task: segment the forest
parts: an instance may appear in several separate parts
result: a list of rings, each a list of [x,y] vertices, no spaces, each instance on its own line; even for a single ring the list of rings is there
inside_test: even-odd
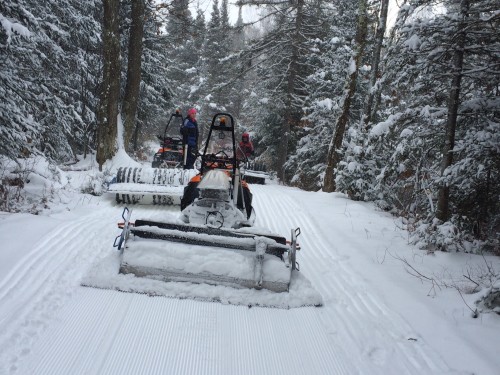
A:
[[[154,1],[148,0],[2,0],[0,10],[0,211],[22,211],[22,190],[27,182],[30,159],[44,158],[54,170],[82,158],[95,157],[99,168],[116,153],[117,121],[123,118],[125,150],[137,160],[149,155],[145,145],[155,139],[174,109],[198,108],[201,134],[215,112],[230,112],[237,121],[239,133],[250,132],[259,161],[275,172],[280,183],[306,190],[343,193],[353,200],[373,202],[381,209],[403,218],[411,242],[428,251],[500,252],[500,11],[497,0],[359,0],[355,1],[291,0],[213,0],[207,12],[189,0]],[[246,6],[258,9],[259,18],[244,21],[242,11]],[[230,10],[239,9],[238,21],[230,23]]]

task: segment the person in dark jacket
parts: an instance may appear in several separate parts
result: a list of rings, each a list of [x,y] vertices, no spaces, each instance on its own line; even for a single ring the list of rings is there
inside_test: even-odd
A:
[[[183,145],[187,145],[187,151],[185,146],[183,151],[188,153],[185,156],[185,162],[184,169],[194,169],[194,163],[196,159],[198,150],[198,134],[199,136],[198,125],[196,119],[197,112],[195,108],[192,108],[187,111],[187,116],[182,125],[180,130],[183,140]]]

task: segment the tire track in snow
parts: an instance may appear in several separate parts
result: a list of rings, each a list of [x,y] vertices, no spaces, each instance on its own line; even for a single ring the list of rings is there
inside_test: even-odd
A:
[[[404,368],[410,373],[414,373],[442,371],[446,366],[441,359],[432,354],[429,348],[425,353],[421,346],[400,342],[407,339],[403,333],[411,331],[406,322],[398,316],[394,316],[379,300],[370,295],[364,283],[358,281],[360,278],[341,257],[328,256],[327,248],[331,246],[322,233],[317,230],[318,226],[315,217],[307,214],[293,219],[287,214],[287,210],[275,208],[276,212],[280,213],[288,223],[295,221],[295,226],[299,224],[305,234],[313,234],[314,242],[308,237],[301,239],[302,246],[310,257],[303,256],[310,262],[328,262],[328,267],[336,271],[334,276],[330,278],[306,275],[316,287],[322,285],[318,289],[327,300],[333,300],[334,293],[342,295],[343,300],[348,301],[347,307],[352,304],[353,309],[352,314],[357,315],[355,327],[350,316],[322,314],[325,326],[334,326],[340,319],[343,327],[347,330],[346,340],[350,341],[351,350],[362,349],[367,337],[355,337],[358,332],[368,332],[372,335],[391,348],[388,354],[386,349],[375,346],[365,352],[376,364],[385,365],[387,361],[387,355],[398,358]],[[284,207],[289,207],[291,213],[303,212],[301,207],[307,199],[292,199],[294,190],[290,189],[291,194],[280,194],[280,204]],[[364,247],[364,243],[333,228],[330,233],[343,240],[360,248]],[[301,195],[308,196],[306,192],[297,191],[296,196]],[[424,364],[414,361],[416,356],[423,360]],[[392,326],[395,330],[385,330]]]

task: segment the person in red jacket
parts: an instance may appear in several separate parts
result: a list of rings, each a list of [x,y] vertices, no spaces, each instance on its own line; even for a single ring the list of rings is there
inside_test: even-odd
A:
[[[240,143],[239,142],[238,158],[241,159],[247,159],[251,156],[255,154],[253,145],[250,139],[249,133],[246,132],[242,134],[242,139]]]

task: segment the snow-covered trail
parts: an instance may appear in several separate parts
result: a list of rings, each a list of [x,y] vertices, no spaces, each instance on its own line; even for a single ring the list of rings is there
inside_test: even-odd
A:
[[[102,237],[98,234],[103,226],[112,226],[116,221],[116,213],[108,208],[95,211],[90,214],[61,221],[54,230],[50,231],[15,265],[10,272],[3,276],[0,283],[0,372],[15,372],[22,360],[30,351],[32,345],[53,319],[52,313],[59,310],[80,289],[79,282],[86,269],[102,251]],[[26,228],[26,237],[30,236],[30,228]]]
[[[0,279],[0,374],[280,374],[441,374],[453,372],[434,349],[426,344],[402,317],[390,309],[363,278],[363,272],[349,261],[349,252],[376,245],[378,233],[369,233],[369,220],[380,218],[366,210],[366,215],[353,221],[343,205],[357,205],[332,195],[332,207],[315,206],[309,202],[310,193],[275,185],[253,186],[257,225],[288,235],[290,229],[300,226],[302,231],[299,241],[302,247],[299,257],[302,272],[323,296],[325,306],[283,310],[153,297],[80,287],[79,280],[95,259],[106,255],[117,232],[115,225],[122,208],[104,202],[85,215],[63,221],[36,244],[31,252],[7,275]],[[332,216],[338,216],[338,226],[328,227]],[[143,209],[157,214],[162,208]]]
[[[433,350],[422,343],[415,345],[413,331],[401,317],[388,309],[363,278],[363,272],[347,262],[350,252],[359,251],[372,243],[366,233],[366,227],[356,219],[352,226],[341,222],[352,220],[346,212],[345,204],[358,205],[354,202],[341,199],[332,199],[332,207],[316,206],[307,198],[312,194],[296,189],[285,189],[277,184],[264,187],[256,186],[251,190],[258,196],[255,204],[257,212],[269,211],[274,213],[263,218],[270,229],[283,233],[288,228],[300,227],[303,234],[298,238],[302,249],[300,253],[301,270],[324,297],[324,306],[318,313],[317,317],[324,326],[324,331],[331,331],[335,337],[335,346],[341,346],[350,358],[358,358],[366,367],[359,367],[360,373],[367,374],[383,373],[406,374],[420,374],[445,373],[449,371],[441,359],[437,358]],[[333,225],[332,215],[338,216],[339,226]],[[345,227],[352,227],[351,231],[347,232]],[[367,209],[365,214],[369,216],[371,212]],[[379,216],[373,215],[373,221]],[[367,222],[371,218],[363,217]]]

